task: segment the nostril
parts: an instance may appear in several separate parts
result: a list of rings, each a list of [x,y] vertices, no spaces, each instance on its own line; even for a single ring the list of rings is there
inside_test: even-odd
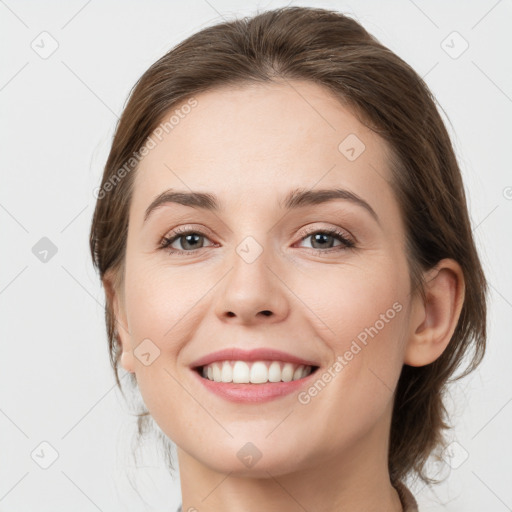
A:
[[[264,310],[263,312],[262,310],[262,314],[264,314],[265,316],[269,316],[273,313],[272,312],[268,310]]]

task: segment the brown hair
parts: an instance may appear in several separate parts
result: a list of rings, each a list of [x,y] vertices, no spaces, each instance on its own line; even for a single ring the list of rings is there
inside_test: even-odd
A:
[[[409,65],[380,43],[354,20],[338,12],[315,8],[285,7],[206,28],[184,40],[152,65],[137,82],[117,126],[110,153],[105,167],[90,234],[90,247],[94,263],[102,279],[108,270],[115,276],[117,289],[122,285],[130,203],[134,174],[126,170],[127,161],[136,170],[134,158],[165,114],[201,92],[224,86],[298,79],[314,82],[330,90],[367,126],[387,141],[390,151],[391,185],[398,200],[405,225],[411,289],[425,296],[422,272],[432,268],[443,258],[453,258],[461,265],[465,281],[465,299],[455,332],[445,351],[435,362],[420,368],[404,365],[396,390],[389,445],[389,469],[392,482],[400,481],[414,472],[426,482],[435,481],[426,475],[425,464],[432,452],[444,444],[443,430],[449,428],[443,397],[448,382],[463,377],[476,368],[484,355],[486,340],[486,303],[487,285],[472,235],[462,178],[450,139],[436,106],[435,100],[424,81]],[[119,388],[118,363],[120,348],[115,333],[115,320],[111,302],[107,297],[106,312],[110,359]],[[463,365],[463,359],[467,362],[460,375],[454,377],[455,371]]]

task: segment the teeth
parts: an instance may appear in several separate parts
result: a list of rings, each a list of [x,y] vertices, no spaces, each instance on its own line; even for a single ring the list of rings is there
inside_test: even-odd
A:
[[[266,365],[262,362],[255,362],[252,366],[250,371],[250,375],[249,379],[251,383],[263,383],[268,382],[268,370]]]
[[[220,382],[221,380],[221,370],[218,365],[214,365],[213,368],[213,380],[216,382]]]
[[[294,372],[293,375],[293,380],[296,380],[301,378],[303,373],[304,366],[300,365],[302,366],[297,367]]]
[[[233,376],[232,383],[249,383],[250,379],[250,372],[249,367],[246,362],[240,361],[236,361],[233,367]],[[217,366],[215,363],[213,366]]]
[[[270,364],[268,374],[270,383],[271,382],[280,382],[281,380],[281,368],[279,362],[275,361],[274,361]]]
[[[292,381],[294,373],[294,368],[292,364],[288,363],[286,363],[283,368],[282,371],[282,381],[287,382]]]
[[[210,364],[202,368],[202,376],[212,381],[228,383],[250,383],[257,384],[269,382],[288,382],[300,379],[310,374],[312,370],[311,366],[298,365],[290,363],[282,363],[278,361],[256,361],[252,362],[238,361],[223,361]]]
[[[228,361],[224,361],[222,366],[221,377],[221,381],[224,382],[232,382],[233,371],[231,366]]]

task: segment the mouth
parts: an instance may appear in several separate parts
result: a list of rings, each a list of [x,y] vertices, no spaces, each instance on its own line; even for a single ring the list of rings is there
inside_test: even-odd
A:
[[[203,379],[218,383],[233,384],[251,384],[258,385],[272,383],[290,382],[304,379],[318,370],[319,366],[313,365],[308,365],[285,361],[271,360],[257,360],[253,361],[237,360],[222,360],[199,366],[193,368]]]
[[[238,347],[232,347],[220,350],[201,357],[190,364],[190,368],[203,388],[225,400],[242,404],[255,404],[269,401],[292,395],[308,384],[319,367],[319,363],[313,360],[304,359],[293,354],[270,348],[257,348],[250,350],[244,350]]]

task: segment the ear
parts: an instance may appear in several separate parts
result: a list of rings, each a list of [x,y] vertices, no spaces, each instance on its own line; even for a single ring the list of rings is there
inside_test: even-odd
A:
[[[425,302],[419,293],[414,297],[411,315],[410,331],[404,357],[404,363],[413,366],[423,366],[432,363],[443,353],[450,341],[457,324],[464,301],[465,285],[463,273],[459,264],[452,259],[442,259],[434,268],[427,272],[426,279]]]
[[[134,373],[134,359],[133,350],[131,346],[126,314],[124,303],[123,291],[122,287],[116,285],[117,281],[113,270],[108,270],[104,275],[102,282],[105,290],[107,300],[111,306],[115,320],[117,339],[121,346],[122,350],[120,361],[121,366],[128,372]]]

